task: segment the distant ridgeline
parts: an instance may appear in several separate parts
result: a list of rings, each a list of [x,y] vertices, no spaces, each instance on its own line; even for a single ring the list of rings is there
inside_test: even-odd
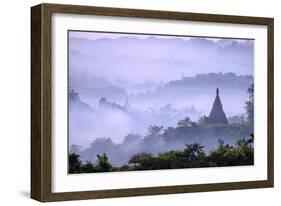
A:
[[[223,108],[219,95],[219,88],[217,88],[216,91],[216,95],[214,103],[209,116],[207,118],[204,114],[204,122],[207,124],[227,124],[228,122],[225,114],[223,110]]]
[[[181,79],[171,81],[164,86],[166,87],[179,86],[192,87],[190,88],[199,87],[208,87],[211,85],[216,85],[220,87],[227,88],[248,88],[253,82],[253,76],[251,75],[238,75],[234,73],[230,72],[228,73],[206,73],[198,74],[193,77],[188,77],[183,75],[182,73]]]
[[[69,103],[71,110],[73,107],[79,107],[79,109],[95,109],[91,107],[89,107],[91,106],[81,100],[79,96],[79,93],[74,90],[75,89],[69,88]],[[126,98],[126,100],[123,106],[114,102],[112,102],[108,101],[105,97],[101,97],[98,103],[98,106],[101,108],[111,109],[116,110],[127,111],[130,107],[128,98]]]
[[[219,94],[219,88],[217,88],[216,91],[216,96],[210,113],[209,116],[203,116],[203,120],[205,124],[228,124],[228,121],[224,111],[223,108]],[[129,111],[130,105],[127,97],[124,105],[116,104],[118,103],[108,101],[105,97],[101,97],[97,105],[101,108],[117,110],[125,112]],[[70,107],[71,109],[74,105],[80,107],[80,109],[84,109],[88,110],[92,108],[87,104],[80,100],[79,94],[72,89],[70,89],[69,92],[69,101]]]
[[[105,97],[102,97],[99,101],[99,107],[104,108],[113,109],[125,111],[130,107],[129,105],[128,98],[127,98],[125,103],[124,106],[122,106],[114,102],[112,102],[108,101]]]
[[[91,110],[92,108],[86,103],[82,101],[81,100],[79,96],[79,93],[74,91],[74,89],[70,88],[69,87],[69,92],[68,96],[69,100],[69,107],[70,111],[74,110],[79,108],[80,109],[87,111]]]
[[[71,101],[75,101],[80,100],[79,95],[78,93],[74,91],[74,89],[69,88],[69,100]]]

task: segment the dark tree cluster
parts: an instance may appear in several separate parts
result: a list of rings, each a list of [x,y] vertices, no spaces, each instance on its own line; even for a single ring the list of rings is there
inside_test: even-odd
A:
[[[122,143],[114,143],[111,138],[98,138],[93,141],[89,147],[81,151],[77,145],[71,145],[70,152],[81,155],[81,160],[95,162],[98,160],[97,155],[106,153],[111,163],[115,166],[119,166],[127,163],[132,156],[138,153],[149,153],[153,155],[156,155],[163,152],[173,150],[183,150],[186,144],[199,143],[204,145],[204,150],[207,152],[216,148],[218,139],[222,140],[228,144],[233,144],[237,139],[237,137],[248,137],[253,131],[248,122],[227,124],[217,124],[211,125],[198,122],[192,122],[188,117],[179,121],[176,127],[171,127],[163,128],[162,126],[152,125],[148,128],[146,135],[142,136],[138,134],[130,133],[124,139]]]
[[[189,168],[211,167],[224,166],[232,166],[249,165],[253,165],[254,161],[253,136],[252,134],[251,138],[238,140],[234,146],[226,145],[221,139],[219,142],[218,148],[208,153],[204,152],[204,146],[200,144],[196,143],[187,145],[184,150],[172,150],[167,152],[161,153],[156,156],[149,154],[144,153],[135,155],[130,159],[129,164],[132,164],[133,170],[149,170],[166,169]]]
[[[72,153],[69,156],[69,173],[84,173],[103,172],[122,171],[145,170],[173,169],[184,168],[216,167],[223,166],[229,166],[252,165],[254,164],[254,149],[253,147],[254,137],[252,134],[251,137],[247,139],[243,138],[237,141],[234,146],[227,145],[220,139],[217,149],[206,153],[203,145],[197,143],[187,144],[183,150],[173,150],[166,152],[160,153],[157,155],[153,155],[149,153],[140,153],[132,156],[128,162],[128,163],[119,167],[114,167],[110,164],[106,154],[97,155],[98,160],[96,164],[89,162],[82,163],[78,154]]]
[[[69,173],[74,174],[84,173],[103,172],[108,172],[112,171],[112,165],[109,163],[108,158],[106,154],[98,155],[97,154],[98,163],[95,165],[88,161],[87,161],[84,163],[82,163],[80,159],[80,155],[79,155],[75,153],[70,153],[69,156]]]

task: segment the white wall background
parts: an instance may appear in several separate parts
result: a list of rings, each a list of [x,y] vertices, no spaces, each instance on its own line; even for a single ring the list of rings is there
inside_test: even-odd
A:
[[[1,139],[0,154],[0,201],[1,205],[27,205],[31,206],[41,204],[33,200],[29,199],[30,171],[30,7],[37,4],[41,3],[41,1],[33,0],[26,1],[18,0],[1,1],[0,20],[1,24],[0,41],[0,126],[0,135]],[[78,1],[72,0],[49,1],[45,0],[46,3],[62,3],[134,8],[209,13],[229,14],[234,15],[266,16],[275,18],[275,122],[275,188],[265,189],[245,190],[201,193],[153,196],[99,200],[75,201],[67,202],[47,203],[47,205],[96,205],[96,206],[117,205],[155,205],[168,206],[176,204],[179,205],[214,205],[218,206],[223,205],[280,205],[281,187],[281,143],[280,139],[281,135],[280,118],[280,112],[281,98],[280,94],[281,80],[281,76],[279,68],[281,67],[281,50],[280,46],[281,30],[281,15],[279,2],[272,0],[187,0],[109,0],[105,1],[93,0],[83,0]]]

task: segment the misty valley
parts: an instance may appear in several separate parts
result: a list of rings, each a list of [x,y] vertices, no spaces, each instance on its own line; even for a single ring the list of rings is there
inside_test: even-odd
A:
[[[162,105],[158,109],[149,107],[145,110],[141,107],[136,107],[130,101],[130,95],[126,96],[123,104],[113,101],[107,93],[98,93],[97,104],[92,105],[85,102],[72,87],[69,91],[69,119],[70,137],[69,160],[69,173],[76,173],[143,170],[223,166],[252,165],[253,161],[253,85],[250,77],[241,76],[239,77],[234,74],[204,74],[204,80],[210,82],[212,78],[220,88],[225,88],[224,92],[230,90],[222,84],[228,81],[222,79],[232,77],[232,84],[239,86],[231,87],[231,91],[244,92],[247,97],[241,106],[240,113],[228,117],[224,112],[224,99],[220,100],[219,88],[212,91],[211,98],[204,103],[210,106],[208,113],[197,109],[196,103],[185,107],[173,107],[173,100],[194,102],[198,101],[194,91],[189,88],[201,81],[202,75],[198,75],[194,78],[184,78],[166,83],[161,89],[176,83],[171,92],[167,90],[166,95],[168,102],[162,101]],[[176,87],[181,100],[172,95]],[[134,96],[138,99],[143,97],[143,92]],[[198,86],[195,90],[200,95]],[[151,105],[155,102],[152,97]],[[244,82],[244,88],[240,85]],[[217,83],[220,78],[221,83]]]
[[[102,172],[194,168],[250,165],[254,165],[254,67],[253,63],[254,55],[254,40],[229,38],[176,36],[82,31],[68,31],[68,148],[68,170],[70,174]]]

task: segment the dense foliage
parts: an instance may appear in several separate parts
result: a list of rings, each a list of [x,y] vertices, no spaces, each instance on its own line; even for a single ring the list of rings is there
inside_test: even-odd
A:
[[[97,161],[97,155],[106,153],[111,163],[115,166],[120,166],[126,164],[132,156],[138,153],[149,153],[153,155],[172,150],[183,150],[186,144],[192,144],[195,142],[204,145],[204,151],[207,152],[216,149],[218,140],[221,139],[227,144],[233,145],[237,138],[250,136],[253,131],[250,124],[247,122],[224,124],[217,124],[211,125],[198,122],[192,122],[188,117],[178,122],[177,126],[164,128],[163,126],[152,125],[147,129],[147,133],[143,136],[136,133],[129,133],[120,144],[113,142],[111,138],[107,137],[96,138],[89,147],[81,151],[78,146],[72,145],[69,151],[80,155],[81,160],[95,162]]]
[[[97,163],[94,164],[90,162],[81,162],[78,154],[72,152],[69,156],[69,173],[87,173],[100,172],[121,171],[144,170],[172,169],[183,168],[193,168],[206,167],[227,166],[252,165],[254,162],[253,135],[247,139],[243,138],[239,140],[232,146],[226,144],[220,139],[217,149],[213,150],[208,153],[204,152],[204,146],[200,144],[196,143],[186,145],[183,150],[172,150],[167,152],[159,153],[158,155],[154,155],[147,153],[140,153],[132,156],[126,165],[118,167],[112,167],[106,154],[97,155]]]

